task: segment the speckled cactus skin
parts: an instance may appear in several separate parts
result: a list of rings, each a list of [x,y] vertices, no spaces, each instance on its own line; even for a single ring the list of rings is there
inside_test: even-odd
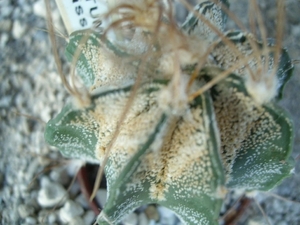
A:
[[[173,77],[169,75],[167,53],[164,54],[165,39],[158,39],[159,50],[151,53],[156,56],[147,61],[144,75],[135,93],[134,98],[111,151],[105,168],[108,190],[108,197],[106,205],[97,220],[98,224],[117,224],[126,215],[141,205],[156,203],[172,209],[185,224],[217,224],[222,201],[228,189],[237,189],[245,191],[260,190],[269,190],[290,174],[294,164],[290,157],[293,134],[292,123],[286,113],[275,104],[281,98],[284,85],[291,75],[293,66],[286,51],[282,50],[276,76],[271,77],[276,81],[276,92],[271,97],[257,96],[248,82],[250,74],[246,68],[241,66],[215,85],[209,90],[189,101],[187,95],[199,89],[242,59],[240,55],[233,51],[191,12],[181,30],[186,39],[199,44],[199,50],[203,48],[201,41],[209,45],[214,42],[218,42],[210,54],[215,60],[206,62],[199,72],[190,89],[190,93],[185,93],[185,88],[198,62],[191,56],[191,62],[180,61],[181,71],[179,81],[181,85],[174,91]],[[80,31],[72,34],[65,54],[71,62],[77,48],[81,49],[77,65],[78,73],[91,93],[91,105],[80,109],[71,103],[67,104],[58,115],[47,123],[45,137],[48,143],[59,148],[64,156],[102,164],[108,146],[116,130],[119,119],[127,104],[134,88],[134,81],[138,75],[141,61],[131,56],[132,52],[128,52],[106,39],[99,33],[88,31]],[[249,34],[238,31],[230,31],[224,34],[232,44],[244,55],[250,57],[252,71],[258,68],[258,61],[253,55],[250,43],[255,43],[258,49],[264,46]],[[194,8],[223,32],[226,18],[219,5],[205,0]],[[268,67],[266,73],[272,70],[274,66],[271,59]],[[85,43],[79,43],[82,38],[88,39]],[[193,44],[190,52],[194,51],[197,46]],[[275,58],[270,53],[270,59]],[[258,80],[260,85],[264,80]],[[220,1],[227,5],[227,1]]]

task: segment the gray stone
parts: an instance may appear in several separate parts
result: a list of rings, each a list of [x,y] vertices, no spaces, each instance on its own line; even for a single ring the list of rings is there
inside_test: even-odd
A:
[[[8,19],[6,19],[1,21],[0,22],[0,31],[2,31],[6,32],[10,31],[12,25],[12,21]]]
[[[57,218],[57,217],[56,213],[53,212],[49,214],[47,218],[48,224],[54,224],[56,222]]]
[[[122,221],[124,225],[138,225],[138,218],[137,214],[133,213],[128,214]]]
[[[0,18],[6,18],[10,16],[13,11],[13,7],[12,6],[8,4],[6,5],[2,5],[2,2],[0,6],[1,8],[1,13],[0,17],[1,16]],[[4,0],[3,2],[5,2]]]
[[[68,225],[86,225],[85,221],[81,218],[81,217],[77,216],[73,218],[68,222]]]
[[[289,223],[285,221],[280,221],[276,224],[279,225],[288,225]]]
[[[265,219],[261,217],[256,217],[254,218],[249,220],[247,224],[248,225],[267,225],[267,223]]]
[[[56,168],[51,171],[49,177],[50,175],[50,177],[53,181],[63,184],[61,185],[66,185],[70,184],[70,177],[69,177],[67,172],[65,168],[63,167],[59,167],[61,168]]]
[[[107,190],[105,189],[99,189],[97,192],[96,197],[98,201],[102,207],[104,206],[107,200]]]
[[[33,217],[28,217],[25,219],[25,223],[28,225],[36,225],[37,224],[37,220]]]
[[[12,96],[2,96],[0,100],[0,107],[4,108],[8,108],[10,105],[11,104]],[[8,40],[8,35],[6,33],[2,33],[4,34],[1,34],[0,46],[4,46],[5,45],[7,40]]]
[[[173,225],[173,224],[166,222],[168,223],[157,223],[153,220],[150,220],[148,224],[149,225]]]
[[[69,190],[70,195],[78,195],[79,192],[80,194],[80,187],[78,182],[75,182],[75,184],[74,182]]]
[[[149,223],[148,219],[145,213],[140,213],[138,216],[138,224],[141,225],[148,225]]]
[[[89,207],[89,204],[87,200],[83,194],[82,193],[80,194],[76,197],[75,201],[85,208],[86,209],[90,208]]]
[[[31,162],[30,163],[27,170],[26,171],[25,176],[27,180],[32,180],[36,174],[37,171],[39,166],[39,162],[38,160],[34,160]],[[27,127],[28,129],[28,126]]]
[[[59,214],[60,220],[65,223],[67,223],[71,221],[72,219],[73,218],[77,216],[81,216],[84,212],[83,208],[77,203],[71,200],[68,200],[62,208],[60,209]]]
[[[88,211],[84,214],[83,219],[86,225],[87,224],[91,224],[96,220],[96,216],[94,212],[91,210]]]
[[[32,11],[32,8],[30,4],[23,4],[22,10],[25,14],[29,15]]]
[[[27,205],[31,206],[32,207],[36,210],[38,210],[40,207],[37,201],[37,191],[33,191],[30,193],[30,197],[25,199],[24,200],[24,204]]]
[[[298,25],[296,26],[292,26],[292,32],[294,36],[300,36],[300,26]]]
[[[42,182],[42,188],[39,190],[37,199],[40,206],[45,207],[51,207],[63,204],[65,200],[64,200],[67,196],[67,192],[63,186],[57,183],[51,183],[49,180],[45,179]]]
[[[50,215],[54,214],[54,213],[52,209],[47,210],[43,209],[44,210],[39,211],[38,215],[37,219],[38,217],[38,224],[53,224],[55,223],[50,223],[50,221],[54,221],[53,220],[53,216]],[[50,220],[49,219],[50,216]]]
[[[18,212],[21,218],[25,218],[33,214],[35,210],[34,207],[22,204],[18,206]]]
[[[145,213],[146,215],[149,220],[159,221],[159,214],[156,207],[152,205],[150,205],[146,208]]]
[[[174,213],[174,212],[167,208],[162,206],[158,206],[157,209],[160,215],[160,223],[163,224],[174,224],[177,218],[176,217]]]

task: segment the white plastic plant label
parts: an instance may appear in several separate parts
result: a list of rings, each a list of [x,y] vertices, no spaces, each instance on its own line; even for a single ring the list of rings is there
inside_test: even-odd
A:
[[[108,9],[107,4],[105,0],[55,0],[58,7],[64,23],[66,28],[69,35],[75,31],[87,29],[92,28],[96,23],[100,23],[98,22],[99,16],[104,14]]]

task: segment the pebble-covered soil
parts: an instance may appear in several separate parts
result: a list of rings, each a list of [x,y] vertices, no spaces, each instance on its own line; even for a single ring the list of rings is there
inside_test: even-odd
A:
[[[43,133],[46,122],[60,111],[68,96],[57,73],[46,30],[45,9],[42,0],[0,0],[0,150],[0,224],[6,225],[21,224],[25,225],[42,224],[61,224],[88,225],[93,223],[96,215],[90,210],[76,180],[69,189],[78,167],[82,162],[64,159],[57,150],[47,145],[44,140]],[[280,200],[261,192],[255,198],[262,206],[272,224],[281,225],[295,225],[300,224],[300,204]],[[280,104],[291,114],[295,127],[295,136],[293,157],[296,158],[300,152],[300,97],[300,65],[296,65],[294,76],[286,87],[284,100]],[[286,0],[287,10],[284,45],[289,51],[291,58],[300,60],[300,0]],[[162,207],[149,206],[140,209],[125,219],[124,224],[138,225],[151,224],[171,225],[180,224],[179,220],[168,210]],[[300,202],[300,167],[298,162],[294,175],[286,180],[272,192],[289,199]],[[269,36],[276,37],[275,26],[276,12],[273,0],[265,0],[260,2]],[[264,224],[264,218],[254,202],[246,211],[239,224]],[[246,0],[230,0],[231,8],[242,22],[247,23],[247,9]],[[53,3],[54,28],[66,34],[58,11]],[[59,51],[63,56],[65,41],[64,37],[58,37],[59,45]],[[98,199],[103,203],[106,193],[103,188],[98,193]],[[64,73],[68,73],[68,64],[62,56]]]

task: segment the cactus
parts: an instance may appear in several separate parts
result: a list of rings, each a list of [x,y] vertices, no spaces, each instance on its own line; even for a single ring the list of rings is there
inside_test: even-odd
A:
[[[66,50],[66,57],[73,62],[78,47],[80,51],[77,63],[78,74],[91,94],[91,104],[86,107],[79,107],[70,101],[58,115],[46,124],[45,138],[49,144],[58,147],[65,157],[77,158],[102,165],[105,161],[105,155],[115,133],[118,132],[105,165],[105,174],[107,179],[108,195],[107,202],[97,220],[97,224],[117,224],[126,215],[142,205],[156,203],[173,210],[185,224],[217,224],[223,199],[227,190],[235,189],[246,191],[259,190],[268,191],[290,174],[294,164],[290,157],[293,133],[291,120],[276,103],[282,97],[283,87],[291,75],[293,66],[286,50],[281,49],[276,63],[276,52],[262,53],[265,48],[273,49],[272,41],[266,44],[256,40],[251,34],[239,31],[224,32],[226,16],[219,4],[229,5],[223,0],[216,4],[209,1],[203,1],[195,7],[181,27],[173,31],[179,39],[183,37],[187,47],[183,50],[176,47],[172,48],[164,36],[170,22],[158,26],[158,31],[154,31],[147,26],[146,38],[143,30],[137,38],[133,38],[131,45],[142,45],[141,58],[125,43],[111,41],[103,34],[93,31],[80,31],[72,34]],[[121,125],[119,126],[121,115],[127,108],[130,101],[132,102]],[[203,51],[207,51],[214,60],[203,59]],[[223,33],[221,40],[215,33],[214,27]],[[210,22],[202,22],[200,14]],[[136,33],[142,28],[136,27]],[[234,65],[238,65],[235,69],[231,69]]]

